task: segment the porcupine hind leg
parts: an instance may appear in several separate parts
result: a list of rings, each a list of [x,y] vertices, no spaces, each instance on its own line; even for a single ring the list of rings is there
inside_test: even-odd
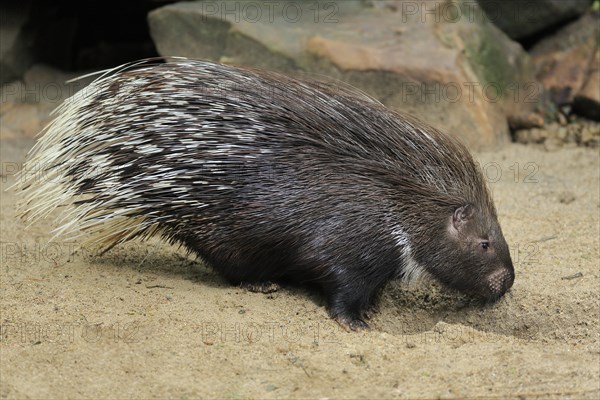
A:
[[[280,257],[279,257],[271,251],[269,254],[263,254],[257,259],[253,259],[252,255],[248,255],[241,251],[234,251],[237,247],[233,244],[229,244],[213,249],[210,253],[205,250],[197,251],[203,259],[234,286],[238,286],[252,292],[256,292],[268,294],[279,290],[280,286],[276,281],[278,277],[277,269],[274,265]]]
[[[280,285],[272,280],[264,278],[255,272],[257,271],[251,263],[243,262],[238,262],[234,263],[230,260],[225,262],[215,257],[202,256],[203,259],[210,265],[231,284],[245,289],[251,292],[268,294],[275,292],[280,289]]]

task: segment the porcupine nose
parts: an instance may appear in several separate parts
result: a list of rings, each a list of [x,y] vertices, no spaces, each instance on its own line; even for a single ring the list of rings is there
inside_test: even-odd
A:
[[[487,280],[488,288],[490,291],[493,298],[497,299],[501,297],[512,285],[514,281],[514,273],[510,270],[506,268],[502,268],[493,272],[488,276]]]

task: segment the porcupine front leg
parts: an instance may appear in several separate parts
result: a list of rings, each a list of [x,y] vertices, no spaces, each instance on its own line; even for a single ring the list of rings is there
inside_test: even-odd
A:
[[[381,290],[392,278],[396,269],[397,255],[395,244],[381,235],[377,235],[378,225],[344,216],[325,225],[326,229],[314,234],[299,254],[310,255],[308,264],[312,265],[312,281],[319,285],[327,299],[327,308],[330,316],[348,330],[370,329],[367,320],[377,311],[376,303]]]
[[[354,331],[364,329],[370,329],[369,324],[364,320],[369,318],[378,311],[377,303],[381,290],[385,285],[385,281],[374,281],[369,282],[359,277],[352,278],[350,274],[346,273],[343,278],[332,285],[327,285],[324,292],[328,294],[328,311],[331,317],[335,319],[340,325],[347,329]]]

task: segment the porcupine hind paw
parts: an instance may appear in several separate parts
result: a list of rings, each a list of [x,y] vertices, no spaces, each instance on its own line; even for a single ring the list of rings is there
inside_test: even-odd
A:
[[[277,291],[280,289],[280,285],[276,283],[269,281],[265,281],[263,282],[244,282],[240,283],[240,287],[244,288],[251,292],[255,292],[269,294]]]

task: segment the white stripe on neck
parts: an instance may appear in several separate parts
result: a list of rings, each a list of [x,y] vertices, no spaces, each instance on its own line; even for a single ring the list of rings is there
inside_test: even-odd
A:
[[[409,283],[413,283],[419,280],[423,276],[425,271],[421,265],[416,261],[412,255],[412,250],[409,237],[404,230],[397,226],[392,232],[392,234],[396,240],[397,245],[401,251],[401,268],[398,275],[402,281]]]

